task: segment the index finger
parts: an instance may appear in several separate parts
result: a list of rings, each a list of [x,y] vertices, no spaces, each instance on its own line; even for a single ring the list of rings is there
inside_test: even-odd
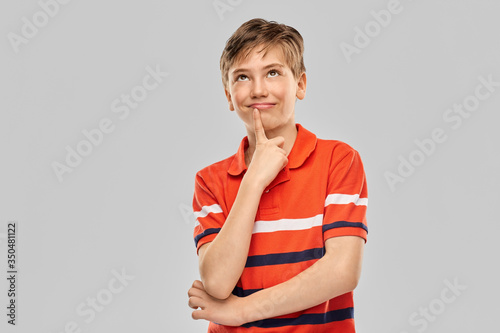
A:
[[[253,111],[254,126],[254,130],[256,138],[256,142],[259,143],[267,140],[261,119],[260,112],[256,107]]]

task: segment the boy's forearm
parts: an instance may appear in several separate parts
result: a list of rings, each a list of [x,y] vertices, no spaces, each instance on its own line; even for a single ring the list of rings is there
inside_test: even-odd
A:
[[[217,298],[223,299],[227,298],[234,288],[242,273],[246,262],[256,214],[263,190],[252,178],[245,175],[242,180],[237,195],[230,212],[223,226],[214,240],[208,244],[206,250],[200,253],[200,257],[199,266],[201,279],[208,293]]]
[[[292,313],[311,308],[328,300],[354,290],[357,285],[361,270],[362,252],[362,245],[356,247],[354,252],[347,257],[343,257],[339,260],[335,253],[328,253],[314,264],[296,276],[282,283],[255,293],[244,298],[243,299],[241,312],[245,323],[256,321]],[[359,242],[360,239],[353,242]]]

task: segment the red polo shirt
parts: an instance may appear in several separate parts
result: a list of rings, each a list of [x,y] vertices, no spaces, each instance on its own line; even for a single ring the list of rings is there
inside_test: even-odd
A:
[[[296,124],[298,132],[286,166],[267,187],[262,195],[257,212],[246,266],[232,294],[243,297],[286,281],[310,266],[324,255],[324,241],[331,237],[350,235],[362,237],[366,241],[367,231],[366,216],[367,200],[367,188],[363,166],[358,152],[341,141],[317,139],[315,135],[304,128],[300,124]],[[197,223],[194,230],[194,237],[197,248],[215,238],[223,225],[232,207],[246,168],[244,153],[248,145],[248,137],[244,137],[236,154],[201,170],[196,175],[193,208]],[[209,332],[311,332],[354,332],[353,305],[353,294],[349,292],[309,309],[287,315],[246,324],[242,327],[231,327],[210,323]]]

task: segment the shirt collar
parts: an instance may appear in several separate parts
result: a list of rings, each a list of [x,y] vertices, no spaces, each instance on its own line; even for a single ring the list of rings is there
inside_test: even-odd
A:
[[[316,135],[307,130],[298,123],[296,123],[297,132],[297,136],[291,151],[288,157],[288,163],[286,168],[291,169],[297,168],[301,166],[315,149],[317,141]],[[245,151],[248,146],[248,136],[245,136],[242,140],[227,172],[233,176],[237,176],[247,169],[245,161]]]

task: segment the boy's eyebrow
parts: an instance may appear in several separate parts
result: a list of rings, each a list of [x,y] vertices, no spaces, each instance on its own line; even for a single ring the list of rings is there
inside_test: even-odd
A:
[[[273,63],[268,65],[267,65],[262,68],[263,70],[268,69],[274,67],[279,67],[283,68],[284,66],[283,64],[279,63]],[[249,71],[248,69],[244,68],[238,68],[233,71],[232,72],[233,75],[237,73],[242,72]]]

